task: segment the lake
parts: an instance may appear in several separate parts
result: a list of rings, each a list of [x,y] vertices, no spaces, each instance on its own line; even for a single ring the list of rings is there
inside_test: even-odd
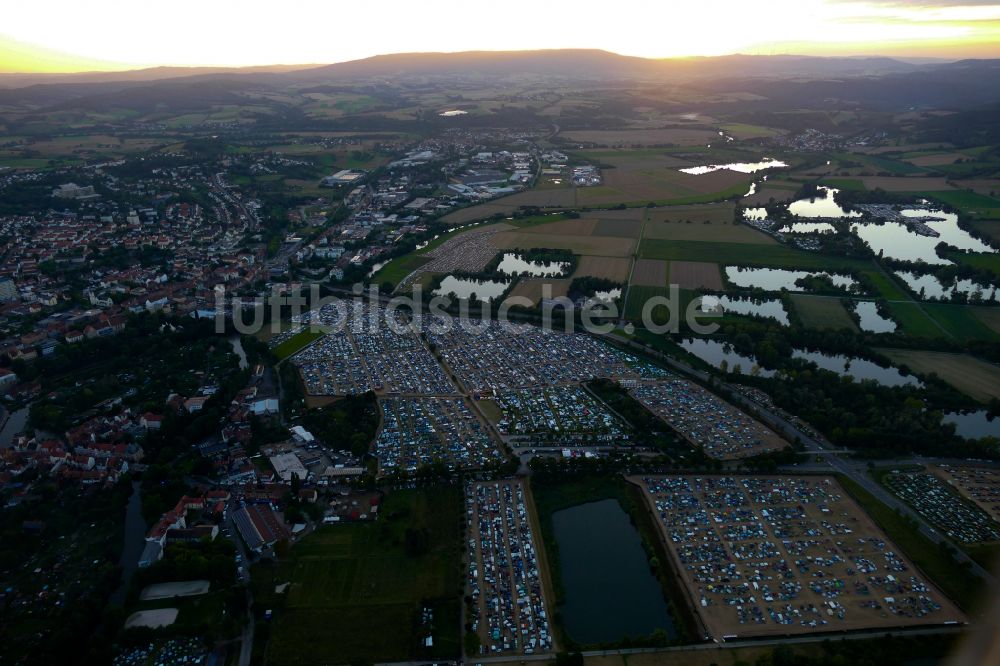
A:
[[[722,313],[749,315],[772,319],[785,326],[789,325],[788,315],[781,300],[777,299],[755,300],[748,297],[740,297],[705,295],[702,299],[701,310],[705,312],[718,311],[721,307]]]
[[[943,422],[955,424],[956,428],[956,434],[967,439],[978,439],[988,436],[1000,438],[1000,418],[988,419],[986,409],[968,412],[954,412],[946,413],[943,418]]]
[[[979,284],[967,279],[959,279],[948,285],[943,284],[937,277],[931,274],[918,274],[907,271],[895,271],[896,275],[905,282],[910,289],[918,295],[922,294],[922,299],[937,300],[949,300],[954,293],[964,293],[968,298],[979,292],[982,302],[997,300],[997,292],[992,286]]]
[[[509,286],[509,282],[484,280],[484,281],[461,278],[449,275],[441,283],[440,287],[433,292],[435,295],[446,296],[453,293],[460,299],[469,299],[474,293],[479,301],[494,299],[502,295]]]
[[[890,333],[895,331],[897,327],[896,323],[892,320],[885,317],[879,313],[876,303],[872,301],[855,301],[853,305],[855,312],[859,317],[861,329],[867,332],[878,333]]]
[[[699,166],[679,169],[680,172],[693,175],[700,175],[720,170],[730,170],[742,173],[752,173],[771,168],[785,167],[789,165],[781,161],[770,158],[762,158],[764,160],[757,162],[734,163]]]
[[[556,512],[552,516],[554,531],[559,553],[559,572],[565,591],[565,601],[560,611],[567,632],[572,639],[582,644],[593,644],[618,641],[625,636],[649,635],[657,629],[664,629],[671,638],[676,635],[659,582],[650,571],[648,561],[638,532],[617,500],[609,499],[580,505]]]
[[[678,342],[679,346],[717,369],[721,369],[723,360],[726,364],[728,372],[732,372],[737,366],[742,374],[751,374],[754,367],[758,367],[757,374],[764,377],[774,377],[775,371],[759,367],[755,358],[737,353],[729,344],[714,340],[692,338]]]
[[[837,354],[831,354],[795,349],[792,353],[793,358],[803,359],[815,363],[819,368],[834,372],[842,376],[852,376],[856,381],[871,380],[885,386],[922,386],[921,382],[914,375],[904,375],[895,367],[882,367],[872,361],[864,359]]]
[[[828,218],[861,217],[861,212],[849,212],[839,206],[834,199],[834,195],[840,191],[834,188],[819,187],[815,197],[796,200],[789,205],[788,209],[790,213],[798,217],[811,218],[824,217]]]
[[[570,265],[568,262],[561,262],[553,261],[549,262],[535,261],[529,261],[514,253],[505,253],[497,268],[499,272],[508,275],[521,275],[525,274],[538,277],[546,277],[561,276],[565,274]]]
[[[883,256],[901,261],[916,261],[921,260],[933,265],[951,265],[953,261],[937,256],[935,248],[939,243],[944,242],[961,250],[984,253],[993,253],[994,249],[959,227],[957,215],[940,210],[909,208],[899,211],[901,216],[907,218],[920,218],[924,224],[938,234],[938,236],[926,236],[915,233],[903,222],[888,220],[882,222],[858,223],[852,227],[852,231],[869,245],[876,254],[882,252]]]
[[[755,268],[735,266],[725,266],[725,274],[727,281],[739,287],[748,289],[759,288],[768,291],[780,291],[784,289],[790,291],[804,291],[795,284],[798,279],[812,276],[825,275],[829,277],[834,285],[847,291],[857,283],[851,276],[820,271],[808,271],[768,268]]]

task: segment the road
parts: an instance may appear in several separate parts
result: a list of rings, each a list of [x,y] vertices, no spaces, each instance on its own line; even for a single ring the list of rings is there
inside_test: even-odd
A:
[[[808,636],[793,636],[727,641],[723,643],[710,642],[679,646],[646,648],[635,648],[611,650],[590,650],[580,653],[585,657],[620,656],[649,653],[680,653],[692,651],[704,651],[727,650],[736,648],[818,643],[840,640],[866,640],[888,636],[905,637],[920,635],[943,635],[959,633],[963,630],[961,626],[872,631],[856,631],[841,634],[833,633]],[[525,662],[547,662],[553,659],[553,653],[527,655],[508,654],[503,656],[480,657],[466,660],[469,664],[481,664]],[[430,666],[428,661],[378,663],[376,666]],[[678,657],[678,663],[683,663],[682,659]],[[438,664],[456,662],[434,662]]]

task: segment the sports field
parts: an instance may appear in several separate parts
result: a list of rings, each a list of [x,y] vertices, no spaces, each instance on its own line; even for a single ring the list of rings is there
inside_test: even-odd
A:
[[[986,402],[994,398],[1000,399],[1000,367],[966,354],[913,350],[891,349],[884,348],[877,350],[891,359],[895,365],[906,365],[914,372],[922,374],[934,373],[958,390],[981,402]]]
[[[458,658],[460,650],[461,529],[462,496],[460,488],[436,487],[416,490],[392,490],[380,505],[378,522],[359,522],[321,527],[294,546],[277,564],[255,566],[253,573],[255,603],[276,610],[266,654],[267,663],[282,666],[440,658]],[[433,648],[422,647],[421,608],[428,606],[434,610]],[[283,594],[276,593],[275,585],[291,583]]]
[[[841,302],[840,298],[801,294],[792,294],[791,298],[795,308],[804,326],[809,328],[826,329],[848,329],[855,333],[859,330]]]

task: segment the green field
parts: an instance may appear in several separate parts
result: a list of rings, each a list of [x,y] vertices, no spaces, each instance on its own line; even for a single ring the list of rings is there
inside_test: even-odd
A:
[[[863,191],[866,189],[863,182],[859,179],[847,178],[826,178],[821,182],[825,185],[835,188],[848,191]]]
[[[996,274],[1000,275],[1000,254],[994,253],[975,253],[953,252],[947,252],[945,256],[950,260],[962,264],[978,269],[983,269],[991,271]]]
[[[906,300],[910,297],[894,280],[881,270],[868,270],[863,272],[871,281],[877,289],[879,296],[887,300]]]
[[[854,332],[858,331],[857,327],[839,298],[799,294],[792,294],[791,298],[797,312],[802,321],[803,325],[809,328],[826,329],[848,329]]]
[[[413,271],[431,261],[431,258],[416,254],[412,254],[394,259],[387,264],[374,275],[371,282],[375,284],[380,284],[384,282],[390,282],[394,287]]]
[[[942,202],[969,214],[985,218],[991,218],[1000,217],[1000,201],[991,197],[976,193],[962,190],[938,191],[920,193],[925,197]]]
[[[837,159],[843,161],[851,161],[856,162],[896,175],[907,175],[924,172],[927,170],[911,164],[873,155],[866,155],[854,153],[834,153],[833,156]]]
[[[890,302],[889,307],[892,317],[899,325],[900,331],[907,335],[917,337],[929,337],[933,338],[944,337],[944,332],[936,325],[934,321],[922,311],[919,304],[911,302]]]
[[[751,266],[766,266],[786,268],[841,270],[870,270],[872,264],[868,261],[843,257],[817,254],[798,250],[782,245],[758,245],[697,241],[670,241],[654,239],[643,239],[639,247],[639,256],[643,258],[709,262],[732,265]]]
[[[288,339],[284,341],[274,348],[273,352],[279,360],[283,360],[293,355],[301,349],[323,335],[324,334],[320,331],[307,328]]]
[[[877,350],[889,358],[897,365],[906,365],[914,373],[926,375],[935,374],[942,380],[950,384],[956,389],[983,403],[1000,398],[1000,367],[968,354],[964,354],[919,350],[882,348]]]
[[[253,571],[255,606],[276,611],[265,659],[274,666],[459,658],[460,652],[461,555],[463,543],[461,532],[462,491],[455,487],[436,487],[416,490],[395,490],[386,495],[376,522],[358,522],[321,527],[296,545],[276,564],[258,564]],[[433,648],[421,646],[425,633],[419,625],[422,607],[434,608]],[[291,583],[284,595],[275,593],[275,584]]]
[[[936,303],[925,303],[921,306],[941,327],[957,340],[964,342],[975,340],[984,340],[995,341],[1000,340],[1000,336],[981,321],[975,314],[974,310],[970,306]]]
[[[967,611],[974,607],[983,589],[981,580],[960,566],[936,544],[919,533],[912,523],[880,501],[849,478],[838,476],[838,481],[884,531],[889,538],[950,598],[960,607]]]

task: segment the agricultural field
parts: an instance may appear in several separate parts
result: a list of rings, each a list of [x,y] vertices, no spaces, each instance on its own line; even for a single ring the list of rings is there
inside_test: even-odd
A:
[[[266,651],[268,664],[296,666],[354,662],[363,660],[388,661],[435,658],[457,658],[460,654],[460,606],[462,537],[460,527],[463,502],[460,488],[431,487],[414,490],[392,490],[381,503],[378,522],[362,522],[321,527],[297,544],[276,564],[261,563],[253,568],[255,605],[276,610]],[[421,627],[422,608],[431,608],[435,619],[431,628]],[[422,647],[425,635],[433,635],[433,648]],[[283,593],[278,593],[275,586],[290,583]]]
[[[636,240],[626,238],[591,236],[581,236],[520,231],[503,231],[493,238],[498,249],[513,249],[548,248],[569,250],[577,254],[613,257],[627,257],[632,256]]]
[[[630,238],[639,238],[643,225],[642,221],[634,220],[602,219],[597,222],[592,232],[594,235]]]
[[[975,312],[980,312],[986,308],[975,308],[965,305],[957,305],[942,303],[924,303],[920,305],[927,313],[943,330],[947,336],[960,341],[980,340],[1000,340],[999,336],[977,316]]]
[[[694,241],[681,240],[673,241],[645,237],[640,243],[639,257],[706,262],[717,262],[723,264],[785,268],[840,270],[852,271],[870,269],[871,263],[861,260],[807,252],[781,245],[765,245],[745,243]]]
[[[888,306],[892,317],[899,325],[901,332],[907,335],[917,337],[943,337],[945,334],[941,327],[922,310],[920,304],[913,302],[907,302],[889,301]]]
[[[655,287],[663,287],[667,285],[668,263],[662,260],[648,259],[637,259],[632,272],[631,285]]]
[[[1000,399],[1000,368],[985,361],[980,360],[970,355],[917,350],[883,349],[877,350],[891,359],[895,365],[906,365],[911,371],[921,374],[935,374],[958,390],[981,402],[987,402],[992,399]]]
[[[515,297],[526,298],[537,306],[543,298],[558,298],[568,295],[570,280],[562,279],[536,278],[520,279],[507,297]],[[548,288],[548,297],[545,290],[546,284]]]
[[[675,260],[670,262],[670,284],[677,284],[680,288],[692,290],[705,289],[720,291],[724,289],[724,285],[718,264],[709,262],[700,262]]]
[[[859,332],[856,325],[839,298],[800,294],[792,294],[791,298],[795,308],[804,326],[809,328],[826,329],[847,329],[853,332]]]
[[[650,208],[646,209],[645,219],[652,222],[689,222],[696,223],[729,224],[734,221],[735,211],[735,204],[731,202],[723,202],[710,204],[690,205],[682,205]]]
[[[1000,220],[974,220],[971,224],[976,230],[985,235],[994,243],[1000,242]]]
[[[565,139],[575,142],[592,144],[600,146],[661,146],[666,145],[689,146],[702,146],[720,138],[718,132],[706,129],[688,128],[666,128],[662,129],[589,130],[563,132],[560,136]]]
[[[578,153],[579,157],[599,164],[614,167],[603,170],[604,184],[594,187],[577,189],[577,204],[581,206],[595,206],[621,204],[645,205],[649,202],[660,204],[684,204],[716,201],[745,193],[751,180],[748,175],[726,170],[722,170],[700,175],[685,174],[680,171],[676,158],[654,150],[639,150],[635,151],[585,151]]]
[[[879,189],[889,192],[939,192],[953,189],[945,177],[904,177],[882,176],[866,176],[861,179],[866,189],[870,190]]]
[[[631,261],[627,258],[615,257],[584,256],[579,259],[578,267],[573,275],[574,278],[583,277],[594,277],[608,279],[622,284],[628,280]]]
[[[771,237],[747,225],[726,223],[719,224],[684,222],[673,222],[659,221],[646,223],[643,238],[656,240],[710,242],[759,245],[777,245],[777,241]]]
[[[916,569],[863,510],[829,477],[671,477],[630,477],[641,488],[683,584],[687,598],[708,633],[713,639],[883,628],[965,621],[964,615]]]

